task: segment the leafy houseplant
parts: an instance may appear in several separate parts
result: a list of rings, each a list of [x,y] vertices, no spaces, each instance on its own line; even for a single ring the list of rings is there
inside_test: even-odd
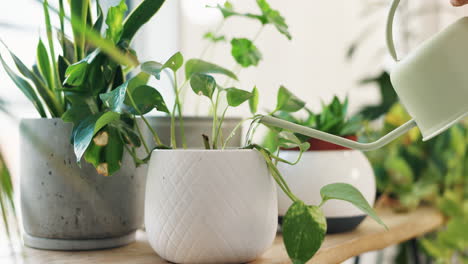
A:
[[[270,113],[274,116],[301,125],[313,128],[325,132],[344,137],[350,137],[355,139],[356,135],[362,127],[363,121],[359,114],[350,118],[347,117],[348,105],[348,99],[346,98],[344,102],[341,102],[339,98],[335,96],[332,100],[330,104],[326,105],[322,102],[322,109],[320,113],[316,114],[305,106],[304,109],[307,114],[306,118],[298,118],[289,112],[276,110]],[[265,138],[263,145],[272,152],[278,151],[278,146],[277,141],[278,134],[276,130],[269,130],[269,132]],[[299,134],[297,135],[302,141],[311,143],[311,148],[316,149],[314,145],[318,141]]]
[[[231,135],[225,141],[219,132],[227,109],[249,101],[253,113],[257,113],[258,93],[255,88],[250,92],[238,88],[219,85],[213,74],[219,74],[230,80],[238,80],[234,72],[206,61],[194,59],[185,62],[181,54],[177,53],[164,63],[150,62],[140,64],[140,72],[126,81],[121,73],[128,72],[137,64],[128,44],[135,32],[161,5],[163,1],[145,1],[122,23],[124,4],[120,4],[109,11],[106,20],[110,24],[104,40],[96,36],[96,32],[87,30],[89,4],[85,1],[71,1],[72,13],[71,21],[75,34],[75,56],[81,59],[67,68],[64,75],[64,96],[70,105],[61,118],[74,123],[73,135],[74,151],[79,161],[83,156],[103,174],[110,174],[120,166],[118,160],[125,147],[138,165],[147,161],[149,157],[139,157],[133,148],[140,144],[149,152],[137,129],[136,133],[131,133],[129,120],[136,116],[140,116],[151,132],[157,148],[151,160],[146,194],[156,195],[154,186],[164,188],[164,196],[157,200],[146,197],[146,226],[149,233],[161,236],[158,228],[165,229],[154,218],[175,224],[176,220],[185,219],[180,208],[196,208],[197,202],[206,206],[216,194],[234,192],[228,188],[224,190],[209,177],[201,186],[197,180],[207,171],[223,181],[216,183],[223,184],[239,175],[229,162],[237,163],[231,151],[223,149]],[[308,206],[293,194],[274,164],[278,161],[285,161],[259,146],[251,143],[250,137],[247,145],[238,152],[253,157],[242,164],[252,177],[247,177],[239,186],[246,190],[246,197],[256,198],[264,206],[252,206],[247,210],[244,204],[237,204],[234,208],[240,221],[239,232],[248,230],[264,218],[258,217],[256,221],[248,222],[252,215],[271,216],[274,222],[277,214],[275,206],[267,206],[274,200],[275,184],[261,184],[270,181],[269,172],[278,185],[294,202],[285,217],[283,228],[285,245],[291,258],[297,263],[304,263],[314,255],[323,241],[326,230],[326,222],[320,208],[327,200],[334,199],[350,201],[381,223],[369,205],[358,191],[350,185],[344,184],[328,185],[321,190],[322,202],[317,206]],[[181,90],[189,84],[194,92],[209,99],[213,108],[213,131],[211,139],[205,135],[204,141],[210,150],[176,150],[176,146],[185,146],[172,137],[170,146],[163,145],[158,134],[149,124],[143,115],[153,109],[168,113],[172,119],[172,129],[178,118],[183,129],[182,105],[179,96]],[[270,246],[276,230],[273,225],[261,231],[260,241],[249,240],[255,251],[242,255],[246,238],[241,238],[243,243],[238,247],[228,248],[232,254],[208,254],[209,260],[222,261],[223,257],[238,261],[248,261]],[[146,84],[151,74],[158,80],[162,71],[168,71],[175,76],[184,65],[185,77],[182,84],[175,83],[174,88],[176,96],[175,107],[170,111],[158,90]],[[283,34],[288,33],[283,18],[263,0],[257,0],[262,14],[239,14],[229,6],[220,7],[227,17],[242,15],[256,20],[263,24],[272,24]],[[283,87],[279,91],[277,109],[292,112],[300,110],[305,104]],[[154,235],[149,237],[151,244],[163,257],[180,262],[203,261],[208,259],[195,259],[190,255],[180,257],[177,252],[167,252],[161,249]],[[235,241],[235,236],[222,237],[215,236],[204,244],[194,242],[193,246],[202,246],[198,251],[215,248],[225,241]],[[285,131],[280,135],[284,144],[306,150],[309,145],[301,142],[292,134]],[[87,222],[88,211],[75,205],[69,215],[82,224]],[[218,212],[209,224],[210,230],[223,231],[226,226],[218,226],[226,221],[226,216]],[[120,206],[129,202],[115,201],[115,186],[110,186],[112,201],[110,210],[125,209]],[[247,41],[233,42],[248,54],[257,53]],[[90,185],[80,177],[71,185],[61,182],[59,186],[86,187]],[[100,49],[86,53],[86,40],[99,44]],[[218,116],[219,99],[222,95],[228,106]],[[166,234],[170,239],[162,241],[176,243],[177,235],[173,231]],[[125,221],[100,226],[109,227],[133,225]],[[199,238],[195,230],[186,225],[187,236]],[[215,163],[209,158],[213,156],[224,162],[223,167],[214,167]],[[166,157],[177,154],[183,158],[171,159],[175,163],[163,162]],[[102,183],[95,188],[105,186],[107,178],[92,178]],[[56,229],[60,232],[67,230],[66,221]],[[261,182],[251,182],[259,180],[256,171],[262,171],[264,177]],[[131,236],[121,234],[125,243],[131,241]],[[178,196],[184,188],[189,195],[183,198]],[[110,54],[114,58],[120,59],[119,64],[109,59]],[[256,127],[255,121],[250,130],[252,135]],[[194,180],[194,184],[185,185],[188,179]],[[249,64],[243,59],[239,59],[241,65]],[[165,164],[167,171],[156,165]],[[196,223],[198,218],[194,215],[190,218]],[[109,240],[104,240],[102,244],[109,246]],[[258,121],[258,116],[253,116],[251,120]],[[50,155],[52,164],[56,165],[52,155]],[[41,182],[33,182],[35,186],[40,186]],[[71,163],[63,160],[65,167]],[[91,86],[91,79],[97,82]],[[178,247],[184,247],[179,240]],[[38,197],[28,197],[30,201]],[[123,52],[130,56],[121,56]],[[104,211],[107,207],[98,207]],[[56,174],[49,171],[48,175]]]
[[[295,164],[278,164],[278,168],[288,182],[292,190],[303,200],[310,204],[320,203],[320,188],[328,184],[336,182],[342,182],[350,184],[359,189],[370,204],[374,203],[376,190],[374,176],[369,162],[361,152],[344,148],[330,143],[300,135],[295,135],[303,142],[308,142],[311,146],[302,156],[301,160]],[[297,118],[294,114],[283,111],[272,111],[273,115],[292,122],[355,140],[357,139],[357,132],[362,128],[362,119],[358,116],[347,118],[348,98],[341,102],[336,95],[329,104],[322,104],[322,112],[315,114],[310,109],[303,107],[307,115],[304,119]],[[353,230],[365,217],[361,211],[342,201],[332,201],[322,207],[327,220],[329,234]],[[298,155],[298,149],[280,148],[279,130],[271,129],[265,138],[263,145],[273,153],[278,152],[281,158],[289,160]],[[279,215],[281,221],[291,203],[288,198],[282,192],[278,192]]]
[[[28,160],[21,167],[21,200],[25,231],[24,238],[25,244],[32,247],[61,250],[106,248],[127,244],[133,241],[136,229],[141,227],[143,215],[144,178],[134,177],[135,165],[131,157],[142,143],[132,114],[120,114],[110,111],[99,97],[99,94],[108,92],[125,83],[126,73],[139,64],[136,55],[130,47],[131,40],[139,29],[159,10],[164,1],[144,0],[125,18],[127,8],[124,0],[104,14],[98,0],[93,11],[89,0],[71,0],[68,7],[61,0],[57,11],[49,5],[47,0],[43,2],[47,40],[45,45],[40,39],[37,49],[37,63],[30,69],[10,50],[11,56],[19,74],[14,71],[2,57],[0,59],[5,70],[16,85],[36,107],[41,118],[21,120],[21,160]],[[52,11],[57,14],[60,22],[60,28],[55,30],[50,23]],[[55,48],[53,39],[57,34],[61,48]],[[71,25],[72,39],[66,35],[67,25]],[[65,8],[69,8],[70,17],[65,16]],[[100,175],[112,175],[110,179]],[[115,192],[122,193],[116,197]]]
[[[232,81],[239,80],[234,72],[212,63],[198,59],[184,60],[182,54],[176,53],[164,63],[150,61],[141,64],[140,72],[112,92],[101,94],[100,98],[108,108],[117,113],[129,112],[145,118],[143,114],[153,109],[167,112],[171,116],[173,129],[177,120],[183,125],[184,118],[180,113],[182,105],[178,94],[189,84],[193,92],[210,101],[213,109],[213,135],[200,135],[200,140],[205,141],[206,150],[179,150],[175,148],[185,145],[172,136],[169,148],[158,143],[152,154],[148,176],[145,207],[146,214],[145,221],[150,244],[162,257],[174,262],[243,262],[251,260],[263,252],[272,242],[276,229],[276,195],[270,174],[287,196],[294,202],[285,217],[283,228],[285,245],[291,258],[299,264],[309,260],[320,247],[326,233],[326,220],[320,208],[329,199],[350,201],[380,222],[362,194],[349,184],[331,184],[321,190],[322,200],[319,206],[308,206],[293,194],[275,165],[278,161],[289,162],[250,142],[258,122],[257,107],[259,94],[255,87],[251,92],[239,88],[220,85],[215,75],[219,75]],[[253,122],[249,130],[245,147],[236,151],[225,147],[235,130],[224,140],[220,135],[219,130],[228,109],[236,107],[248,102],[254,116],[250,118]],[[158,80],[163,71],[169,71],[175,78],[183,67],[185,72],[182,84],[175,82],[174,89],[176,95],[174,107],[171,112],[166,106],[165,100],[156,89],[145,84],[135,85],[142,77],[150,74]],[[293,112],[301,110],[306,104],[282,86],[278,91],[277,110]],[[280,133],[282,145],[299,147],[302,152],[309,148],[309,144],[301,142],[294,134],[284,131]],[[278,12],[259,0],[261,14],[247,16],[266,23],[272,19],[266,17],[273,15],[278,18]],[[227,105],[219,116],[217,111],[221,99],[226,100]],[[159,137],[158,132],[149,127],[156,142]],[[148,160],[150,156],[142,158],[133,156],[139,162]],[[239,197],[245,197],[250,203],[239,201]],[[238,15],[229,4],[229,12]],[[179,236],[181,230],[186,230],[184,236]],[[227,12],[225,7],[219,7],[222,11]],[[228,221],[234,226],[225,226]],[[207,238],[198,242],[199,237]],[[239,221],[232,222],[232,217]]]

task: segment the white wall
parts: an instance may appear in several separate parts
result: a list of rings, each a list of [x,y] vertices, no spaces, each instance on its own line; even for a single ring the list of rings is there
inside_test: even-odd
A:
[[[294,0],[296,1],[270,0],[272,7],[280,10],[285,17],[294,39],[289,42],[272,27],[268,26],[256,43],[265,57],[258,68],[249,68],[240,74],[241,82],[237,85],[241,88],[250,90],[256,84],[260,90],[261,108],[274,108],[277,87],[282,84],[302,98],[316,110],[320,105],[320,100],[328,101],[335,94],[341,97],[349,95],[351,111],[356,111],[363,104],[374,103],[380,100],[377,90],[372,86],[363,87],[358,84],[358,80],[378,72],[382,69],[383,59],[386,52],[384,35],[386,7],[391,1],[364,1],[360,0],[326,1]],[[215,28],[218,24],[216,21],[208,25],[197,24],[196,14],[182,12],[182,20],[181,47],[186,57],[197,57],[206,44],[200,38],[207,30]],[[455,19],[453,15],[445,15],[442,17],[424,16],[419,19],[411,18],[409,27],[414,32],[419,32],[410,43],[411,47],[435,32],[440,27]],[[231,18],[224,26],[228,36],[253,37],[259,28],[259,24],[253,21],[241,18]],[[208,59],[229,68],[233,67],[234,63],[230,56],[230,47],[226,43],[210,49]],[[352,63],[345,60],[345,54],[351,42],[367,32],[371,37],[360,49]],[[442,3],[452,13],[447,0],[435,0],[431,1],[410,1],[412,12],[416,12],[424,4],[433,9],[435,3]],[[254,1],[233,0],[234,6],[241,11],[259,12]],[[188,99],[191,105],[185,109],[190,114],[198,113],[205,114],[207,107],[201,108],[192,95]],[[380,11],[375,13],[368,18],[364,18],[365,9],[375,5],[380,5]],[[234,115],[245,115],[249,112],[245,107],[242,111],[236,111]],[[207,0],[190,0],[197,2],[210,2]],[[397,46],[406,51],[402,45]],[[368,32],[372,26],[374,31]],[[182,10],[185,5],[182,0]],[[462,12],[467,9],[457,9]]]

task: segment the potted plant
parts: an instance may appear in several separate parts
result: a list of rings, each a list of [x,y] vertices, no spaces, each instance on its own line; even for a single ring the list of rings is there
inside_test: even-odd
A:
[[[266,24],[272,23],[279,29],[278,32],[290,40],[292,37],[287,29],[287,25],[282,17],[273,15],[271,19],[278,19],[278,21],[267,21],[263,18],[255,14],[247,13],[240,13],[234,10],[232,3],[227,0],[223,5],[207,6],[209,8],[215,8],[219,10],[223,18],[214,30],[209,30],[203,36],[203,40],[207,43],[197,59],[206,60],[208,51],[220,44],[224,44],[228,43],[230,47],[230,54],[236,64],[231,71],[238,76],[242,70],[248,68],[257,67],[263,59],[262,51],[255,45],[264,30]],[[171,145],[170,139],[171,135],[171,122],[175,121],[175,136],[180,144],[185,148],[204,148],[203,142],[199,140],[199,134],[211,134],[212,126],[212,118],[206,116],[202,117],[194,116],[184,116],[183,122],[178,122],[167,116],[159,117],[146,117],[154,130],[158,131],[163,143],[167,145]],[[231,37],[223,32],[228,20],[234,17],[243,17],[252,18],[256,20],[262,20],[255,35],[251,38],[239,36]],[[227,135],[242,120],[239,118],[223,117],[223,125],[219,135]],[[241,133],[240,132],[233,135],[229,143],[230,147],[241,147]],[[164,71],[169,76],[171,80],[179,83],[184,88],[184,79],[179,79],[170,72]],[[182,104],[175,104],[173,110],[178,112],[178,116],[183,115],[183,109],[181,109]],[[148,68],[154,67],[159,63],[155,62],[148,62],[141,67]],[[227,87],[231,84],[231,80],[226,80],[223,86]],[[180,102],[183,101],[185,93],[181,93],[181,97],[176,99]],[[262,2],[260,6],[266,6]]]
[[[22,120],[20,125],[21,137],[20,152],[22,161],[20,173],[21,183],[21,205],[24,228],[24,241],[27,246],[46,249],[65,250],[77,250],[107,248],[127,244],[133,241],[136,229],[142,225],[145,177],[134,177],[135,165],[132,158],[141,144],[138,134],[140,130],[134,127],[135,121],[131,115],[122,115],[109,111],[98,97],[100,93],[111,91],[125,82],[125,74],[137,65],[137,58],[129,44],[139,28],[149,20],[159,9],[164,1],[143,1],[124,19],[127,8],[124,0],[104,14],[97,0],[95,13],[89,1],[69,1],[70,19],[66,15],[64,1],[60,0],[59,10],[52,9],[47,0],[43,2],[47,37],[46,45],[41,39],[37,47],[37,62],[30,69],[10,51],[19,75],[0,57],[4,69],[19,89],[23,92],[36,108],[41,118]],[[50,22],[50,10],[56,12],[60,21],[60,29],[54,30]],[[66,36],[65,21],[70,21],[73,40]],[[59,38],[60,50],[54,46],[55,31]],[[105,23],[108,28],[100,36]]]
[[[328,185],[321,189],[322,201],[316,205],[308,205],[294,195],[274,163],[284,160],[258,145],[252,143],[251,137],[255,134],[260,116],[256,114],[259,95],[255,87],[250,91],[218,83],[220,78],[228,79],[225,83],[236,85],[237,75],[228,69],[201,59],[192,59],[185,61],[181,53],[176,53],[164,63],[148,62],[141,63],[140,72],[113,91],[99,95],[109,110],[120,114],[130,112],[146,120],[144,114],[155,108],[171,115],[171,143],[168,147],[161,142],[159,133],[146,122],[156,146],[151,155],[146,157],[133,156],[137,160],[150,161],[146,187],[145,212],[145,224],[151,246],[163,258],[175,263],[211,263],[244,262],[255,259],[270,246],[275,236],[277,224],[276,185],[294,202],[284,217],[283,230],[285,245],[289,255],[295,263],[306,263],[320,247],[326,232],[326,221],[321,208],[326,201],[333,199],[350,201],[382,224],[360,192],[350,184],[340,183]],[[179,93],[189,87],[193,92],[212,103],[213,123],[210,135],[199,135],[199,139],[204,143],[205,149],[191,150],[185,149],[174,134],[176,120],[183,122],[184,118],[179,112]],[[225,148],[242,123],[227,137],[220,137],[220,129],[227,111],[248,102],[253,116],[247,119],[252,120],[245,145],[238,149]],[[175,83],[175,108],[171,111],[167,109],[165,101],[156,88],[143,84],[135,85],[141,75],[150,74],[158,80],[162,71],[170,71],[176,79],[181,69],[185,70],[182,84]],[[257,0],[261,14],[242,14],[235,12],[231,5],[217,7],[228,14],[246,16],[263,24],[272,24],[282,31],[287,31],[284,21],[278,11],[271,8],[265,0]],[[298,111],[304,107],[304,103],[282,86],[279,90],[276,110],[281,111]],[[301,153],[309,148],[309,144],[301,142],[294,134],[283,130],[279,136],[282,146],[299,147]],[[250,58],[255,50],[249,45],[242,53],[245,58]],[[226,105],[220,110],[225,99]]]
[[[279,170],[288,182],[291,189],[304,201],[312,204],[320,202],[320,189],[325,185],[336,182],[348,183],[359,189],[371,206],[375,200],[376,191],[375,180],[371,165],[362,152],[345,148],[334,144],[300,135],[296,135],[303,141],[310,143],[310,148],[302,154],[301,160],[296,163],[290,164],[283,163],[278,165]],[[342,103],[336,95],[329,105],[322,104],[321,113],[315,114],[309,108],[304,108],[307,115],[304,119],[298,118],[290,112],[274,110],[271,114],[294,123],[313,128],[350,139],[357,140],[357,133],[363,126],[362,119],[358,116],[347,118],[348,98]],[[331,201],[322,207],[327,220],[328,232],[333,233],[345,232],[354,229],[364,220],[365,216],[360,210],[343,201]],[[298,155],[300,149],[280,148],[278,141],[278,131],[270,130],[263,143],[272,153],[279,152],[279,156],[289,161]],[[282,192],[278,192],[279,219],[280,223],[292,202]]]

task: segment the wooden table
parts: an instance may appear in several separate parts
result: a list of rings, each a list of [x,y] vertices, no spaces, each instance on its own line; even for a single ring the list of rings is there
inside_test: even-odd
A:
[[[397,214],[388,209],[382,209],[377,212],[390,229],[387,231],[370,219],[366,219],[355,231],[342,234],[328,235],[322,247],[309,263],[332,264],[339,263],[353,257],[369,251],[378,250],[417,237],[434,230],[444,224],[443,216],[434,209],[425,207],[407,214]],[[80,264],[84,263],[117,264],[125,263],[138,264],[157,264],[168,263],[163,260],[153,251],[148,243],[144,232],[139,231],[137,235],[137,241],[127,246],[115,249],[97,251],[75,252],[61,252],[38,250],[23,247],[18,243],[12,247],[8,247],[4,240],[0,244],[0,263],[5,264],[9,263],[22,264]],[[272,247],[259,259],[252,263],[258,264],[269,263],[290,263],[284,247],[281,235],[278,235]]]

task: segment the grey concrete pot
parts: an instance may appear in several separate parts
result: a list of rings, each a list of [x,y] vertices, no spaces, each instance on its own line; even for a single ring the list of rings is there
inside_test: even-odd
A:
[[[120,171],[109,177],[105,177],[98,174],[90,163],[83,161],[81,167],[77,165],[76,160],[70,140],[72,125],[63,123],[60,119],[26,119],[21,121],[20,128],[21,139],[20,144],[20,157],[21,207],[24,229],[24,244],[35,248],[57,250],[86,250],[108,248],[125,245],[134,241],[136,229],[142,226],[143,214],[144,194],[146,178],[135,175],[135,167],[130,156],[125,154]]]

